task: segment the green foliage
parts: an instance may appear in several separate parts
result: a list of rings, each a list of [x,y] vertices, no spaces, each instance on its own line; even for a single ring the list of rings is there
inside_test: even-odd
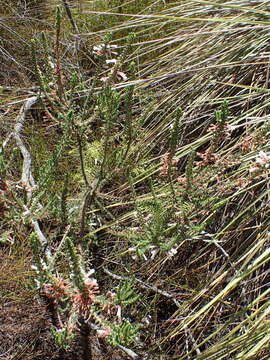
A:
[[[6,166],[4,154],[4,150],[0,145],[0,175],[1,177],[5,176],[6,168]]]
[[[187,185],[186,187],[188,191],[191,188],[193,181],[194,162],[195,156],[195,151],[191,150],[191,152],[188,157],[187,162],[186,169],[186,173]]]
[[[41,35],[41,40],[42,46],[44,50],[44,62],[45,78],[47,79],[48,83],[53,80],[52,57],[51,59],[50,52],[50,47],[47,34],[45,33],[47,32],[42,32]],[[48,87],[47,90],[49,90]]]
[[[126,280],[128,281],[124,281],[122,284],[121,283],[117,289],[115,301],[115,303],[119,305],[124,306],[130,305],[134,303],[139,299],[140,295],[135,293],[134,284],[135,283],[131,280]]]
[[[146,253],[153,250],[161,250],[161,252],[165,252],[170,251],[175,244],[183,238],[180,236],[178,224],[173,222],[174,217],[173,213],[174,209],[172,204],[164,206],[164,201],[157,199],[155,194],[153,200],[152,200],[137,208],[138,218],[140,219],[141,231],[129,232],[127,235],[138,256],[145,256]],[[145,220],[145,215],[146,213],[149,219]]]
[[[113,126],[117,124],[118,117],[119,113],[120,97],[119,93],[116,91],[112,90],[111,86],[107,85],[109,86],[105,86],[104,90],[102,91],[98,97],[98,108],[101,119],[104,121],[107,131],[110,131]]]
[[[62,328],[58,329],[54,327],[51,327],[50,331],[57,346],[66,351],[68,351],[70,348],[70,343],[74,338],[74,334],[70,334],[67,328]]]
[[[109,341],[111,345],[115,346],[119,344],[128,346],[132,344],[135,340],[138,335],[138,328],[132,325],[129,321],[125,320],[124,320],[121,325],[115,326],[113,327],[112,334],[109,335],[108,340]]]
[[[64,226],[66,225],[68,220],[67,205],[68,184],[68,179],[69,181],[68,175],[66,175],[64,183],[62,188],[61,195],[61,205],[60,203],[61,211],[60,216],[62,224],[62,226]]]
[[[33,255],[34,264],[33,268],[36,272],[37,275],[35,281],[37,289],[41,289],[44,284],[51,281],[52,277],[52,269],[50,265],[49,259],[46,257],[44,249],[44,244],[41,243],[36,233],[32,232],[29,238]]]
[[[70,277],[74,285],[83,293],[85,289],[85,272],[83,268],[82,259],[80,255],[78,253],[71,238],[67,237],[66,240],[66,244],[67,250],[70,269]]]
[[[227,118],[229,113],[228,101],[225,100],[222,104],[221,109],[216,111],[215,112],[215,118],[216,122],[221,123],[223,125]]]
[[[181,125],[182,109],[180,108],[179,107],[176,111],[170,138],[170,156],[173,157],[180,142],[181,137],[182,139],[182,134],[180,133],[182,129],[181,130]]]
[[[126,88],[125,93],[125,100],[124,98],[125,104],[125,116],[124,131],[124,135],[125,133],[127,143],[126,148],[124,152],[123,159],[122,161],[125,161],[126,159],[131,146],[131,144],[134,139],[134,126],[132,122],[132,108],[133,102],[134,86],[130,86]]]

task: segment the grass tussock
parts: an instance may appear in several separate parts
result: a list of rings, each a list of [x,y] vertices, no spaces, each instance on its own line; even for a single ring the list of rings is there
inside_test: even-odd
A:
[[[1,109],[1,134],[3,138],[1,154],[0,213],[4,220],[1,224],[2,251],[16,251],[22,261],[7,257],[2,270],[12,287],[5,289],[1,300],[14,295],[27,299],[26,291],[11,284],[27,281],[24,274],[34,265],[28,290],[36,305],[42,298],[49,320],[50,338],[65,359],[78,351],[82,359],[114,357],[118,359],[269,359],[269,163],[269,20],[268,1],[128,1],[86,1],[70,2],[26,2],[23,15],[13,6],[1,8],[3,33],[0,48],[4,55]],[[15,76],[7,79],[6,72],[13,69]]]

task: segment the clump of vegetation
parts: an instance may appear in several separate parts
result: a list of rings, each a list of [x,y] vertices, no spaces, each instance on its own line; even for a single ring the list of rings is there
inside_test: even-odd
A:
[[[4,30],[0,50],[6,54],[2,72],[14,70],[11,83],[4,75],[1,105],[0,199],[1,231],[0,245],[6,262],[14,264],[9,270],[4,265],[5,281],[15,285],[4,288],[1,304],[14,299],[17,307],[31,299],[41,318],[46,340],[41,348],[36,338],[19,335],[13,355],[10,343],[1,339],[9,360],[19,355],[21,359],[43,357],[69,359],[76,353],[84,360],[99,358],[130,359],[268,359],[269,322],[267,318],[269,310],[269,251],[268,186],[270,157],[268,144],[269,128],[267,112],[269,79],[268,16],[266,4],[262,2],[197,1],[174,3],[166,1],[133,1],[124,4],[119,1],[88,2],[81,0],[71,5],[65,0],[54,3],[42,1],[28,1],[0,8],[3,18],[0,25]],[[25,47],[10,46],[15,40]],[[18,286],[16,272],[23,286]]]

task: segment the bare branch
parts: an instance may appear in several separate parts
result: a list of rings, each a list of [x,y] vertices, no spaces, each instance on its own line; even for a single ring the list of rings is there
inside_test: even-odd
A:
[[[14,129],[9,138],[14,137],[23,157],[22,174],[21,178],[21,182],[24,186],[26,190],[27,195],[28,205],[24,206],[27,214],[31,214],[31,213],[28,207],[32,200],[33,192],[36,186],[31,167],[32,165],[32,160],[31,155],[24,143],[22,139],[21,135],[26,119],[27,114],[31,109],[33,105],[37,102],[39,98],[35,95],[34,97],[28,98],[21,108],[15,124]],[[31,217],[31,222],[40,242],[41,245],[44,250],[47,257],[49,260],[51,257],[51,252],[48,248],[48,241],[47,239],[41,230],[39,222]]]
[[[165,297],[172,299],[172,300],[178,308],[179,307],[181,306],[178,300],[170,294],[167,292],[159,289],[155,286],[150,285],[143,282],[142,280],[136,278],[134,279],[139,285],[139,286],[147,290],[151,290]],[[120,276],[109,271],[108,269],[104,268],[103,267],[103,271],[110,276],[118,280],[129,280],[129,278],[124,276]]]

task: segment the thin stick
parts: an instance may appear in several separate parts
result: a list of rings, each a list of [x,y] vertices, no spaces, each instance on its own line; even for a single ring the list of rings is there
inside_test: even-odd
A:
[[[68,2],[66,0],[62,0],[64,7],[66,11],[68,17],[75,33],[78,35],[79,33],[79,31],[76,23],[72,15]]]
[[[143,282],[142,280],[135,278],[134,280],[143,288],[147,290],[151,290],[161,295],[171,299],[175,304],[178,308],[179,307],[181,306],[177,299],[167,292],[159,289],[155,286],[150,285]],[[120,280],[129,280],[129,278],[125,276],[120,276],[109,271],[108,269],[104,268],[103,267],[103,271],[107,274],[115,279]]]

